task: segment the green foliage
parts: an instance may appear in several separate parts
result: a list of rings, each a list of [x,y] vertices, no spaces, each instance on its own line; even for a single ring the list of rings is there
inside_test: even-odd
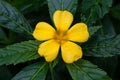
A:
[[[6,64],[7,65],[12,64],[16,64],[28,61],[39,58],[40,57],[37,53],[37,50],[39,43],[38,41],[30,40],[31,41],[27,41],[19,43],[14,44],[6,47],[7,48],[0,49],[0,65]]]
[[[114,72],[117,72],[117,68],[119,68],[120,42],[120,26],[119,22],[120,18],[119,12],[120,14],[120,4],[117,4],[117,6],[112,6],[113,0],[0,0],[0,47],[4,47],[0,49],[0,66],[4,65],[8,68],[9,77],[10,79],[12,75],[16,75],[11,79],[13,80],[56,80],[54,79],[61,80],[63,79],[70,80],[112,80],[110,79],[116,80],[113,75],[118,75]],[[44,57],[42,59],[38,53],[38,46],[42,43],[35,40],[29,40],[25,37],[30,37],[32,34],[32,28],[30,24],[34,26],[37,22],[42,21],[46,21],[50,22],[51,25],[52,23],[48,15],[49,12],[52,20],[53,14],[56,10],[68,10],[74,15],[75,19],[73,23],[80,22],[85,22],[88,26],[88,28],[90,35],[88,42],[81,44],[81,45],[83,52],[83,59],[81,59],[71,64],[65,64],[61,58],[61,54],[52,62],[48,63],[44,61]],[[25,18],[24,18],[22,14],[24,14]],[[21,43],[16,43],[16,42],[20,42]],[[117,18],[117,20],[115,19],[113,18]],[[52,50],[52,46],[51,44],[51,48]],[[115,63],[113,66],[113,62]],[[1,66],[0,70],[2,70]],[[29,23],[27,21],[28,19]],[[58,52],[61,53],[61,51]],[[40,11],[43,10],[45,11]],[[117,25],[118,27],[115,26]],[[15,34],[18,33],[20,34]]]
[[[96,22],[96,20],[103,18],[103,17],[107,12],[108,14],[109,8],[109,6],[110,8],[112,4],[112,0],[91,0],[93,1],[89,0],[83,0],[81,4],[81,11],[83,16],[81,17],[85,17],[85,20],[82,21],[84,21],[88,24],[91,24]]]
[[[87,44],[89,45],[84,48],[85,52],[86,57],[87,56],[102,57],[109,57],[117,55],[120,55],[120,35],[116,36],[106,38],[105,36],[101,36],[100,38],[97,38],[91,39],[90,44]],[[101,38],[101,40],[99,39]]]
[[[67,67],[69,72],[73,79],[74,80],[79,80],[77,79],[84,80],[112,80],[107,76],[106,72],[105,72],[97,67],[98,66],[93,65],[93,64],[86,60],[82,60],[82,59],[74,63],[70,64],[66,64]]]
[[[44,7],[42,6],[46,4],[46,0],[18,0],[20,1],[16,0],[5,0],[8,2],[12,5],[16,7],[16,8],[20,10],[20,12],[25,14],[29,12],[36,11],[37,11],[42,7]]]
[[[4,27],[13,31],[13,32],[22,33],[20,34],[25,33],[26,33],[26,32],[30,34],[31,34],[32,30],[31,26],[30,25],[24,18],[22,15],[23,14],[18,13],[20,12],[18,11],[13,7],[4,1],[2,0],[0,0],[0,26]]]
[[[40,62],[42,63],[38,62],[40,63],[35,63],[26,67],[22,70],[14,77],[13,76],[12,80],[45,80],[46,75],[48,71],[48,64],[45,62]]]
[[[95,33],[96,32],[102,27],[100,26],[92,26],[94,27],[89,27],[89,32],[92,37],[93,33],[94,35]]]
[[[77,0],[68,0],[70,1],[66,0],[47,0],[48,2],[48,4],[51,20],[54,12],[54,11],[59,10],[67,10],[71,12],[71,13],[75,13],[77,4]]]

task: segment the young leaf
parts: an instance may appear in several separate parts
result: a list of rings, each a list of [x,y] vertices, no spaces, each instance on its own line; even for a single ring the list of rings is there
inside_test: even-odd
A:
[[[74,14],[76,10],[77,4],[77,0],[68,0],[70,1],[66,0],[47,0],[48,2],[48,4],[51,20],[53,16],[53,13],[57,10],[67,10]]]
[[[23,33],[27,32],[27,33],[31,34],[32,30],[31,26],[30,25],[18,11],[13,7],[3,0],[0,0],[0,24],[1,26],[11,30],[18,33]]]
[[[45,80],[46,75],[48,71],[48,65],[45,61],[44,63],[42,62],[40,63],[36,63],[26,67],[21,71],[14,77],[13,76],[12,80]]]
[[[70,74],[73,79],[74,80],[111,80],[107,75],[107,73],[100,69],[99,68],[88,61],[86,60],[82,60],[82,59],[74,63],[70,64],[66,64],[67,67]]]
[[[89,27],[89,32],[91,36],[101,28],[101,26],[96,26],[92,27]]]
[[[38,47],[39,43],[38,41],[30,40],[31,41],[27,41],[19,43],[14,44],[6,47],[7,48],[0,49],[0,65],[7,64],[5,65],[12,64],[16,64],[27,61],[39,58],[40,57],[37,52]]]
[[[90,39],[92,40],[88,43],[91,43],[87,45],[83,50],[84,52],[85,50],[84,55],[87,56],[102,57],[109,57],[117,55],[120,55],[120,35],[115,36],[110,38],[104,38],[103,36],[99,37],[104,39],[99,40],[101,39],[94,37],[94,39]]]

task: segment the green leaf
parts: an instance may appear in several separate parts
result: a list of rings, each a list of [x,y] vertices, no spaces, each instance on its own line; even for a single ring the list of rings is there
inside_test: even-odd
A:
[[[109,12],[109,8],[110,8],[112,4],[112,0],[91,0],[93,1],[89,0],[82,0],[81,7],[81,9],[82,15],[85,15],[81,17],[85,17],[86,19],[84,20],[82,20],[88,24],[91,24],[96,22],[96,20],[103,18],[104,15]]]
[[[24,18],[22,15],[23,14],[18,13],[20,12],[18,11],[13,7],[6,2],[2,0],[0,0],[0,24],[1,26],[11,30],[18,33],[26,33],[26,32],[30,34],[31,34],[32,30],[31,26],[30,25]]]
[[[40,57],[37,52],[38,46],[40,43],[38,41],[30,40],[31,41],[27,41],[19,43],[14,44],[6,47],[7,48],[0,49],[0,65],[7,64],[5,65],[14,64],[18,64],[19,63],[28,61],[39,58]]]
[[[48,64],[46,62],[42,62],[40,63],[36,63],[31,65],[24,68],[22,68],[24,69],[20,71],[16,76],[11,79],[14,80],[45,80],[46,75],[48,71]]]
[[[100,69],[95,65],[94,65],[88,61],[86,60],[82,60],[82,59],[74,63],[70,64],[66,64],[67,67],[69,72],[73,79],[74,80],[111,80],[107,75],[107,73]]]
[[[91,36],[101,28],[103,26],[92,26],[94,27],[89,27],[89,32]]]
[[[76,10],[77,5],[77,1],[79,0],[68,0],[70,1],[66,0],[47,0],[48,2],[48,4],[51,20],[53,16],[53,13],[57,10],[67,10],[74,14]]]
[[[99,35],[100,38],[93,37],[95,38],[93,39],[91,39],[89,43],[86,44],[86,47],[83,48],[84,54],[86,56],[102,57],[109,57],[117,55],[120,55],[120,35],[116,35],[118,36],[114,36],[109,38],[110,37],[107,38],[103,36],[100,37]]]
[[[42,9],[43,5],[45,5],[47,1],[45,0],[18,0],[20,1],[16,0],[12,1],[13,0],[5,0],[13,6],[17,8],[20,12],[26,14],[24,13],[28,14],[26,13],[30,14],[28,13],[34,11],[39,11],[41,7]]]

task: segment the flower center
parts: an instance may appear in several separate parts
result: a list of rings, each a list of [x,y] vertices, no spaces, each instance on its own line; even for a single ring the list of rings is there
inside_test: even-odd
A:
[[[55,34],[54,39],[60,44],[61,44],[67,41],[68,40],[67,35],[68,34],[64,31],[57,31]]]

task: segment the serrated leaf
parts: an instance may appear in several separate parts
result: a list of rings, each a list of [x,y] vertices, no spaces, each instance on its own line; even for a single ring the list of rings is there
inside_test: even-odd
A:
[[[48,70],[48,64],[45,62],[39,62],[41,63],[36,63],[26,67],[22,70],[14,77],[13,76],[12,80],[45,80],[46,75]]]
[[[84,51],[84,55],[87,56],[102,57],[109,57],[117,55],[120,55],[120,35],[116,35],[118,36],[114,36],[109,38],[104,38],[104,36],[99,37],[101,38],[101,40],[98,38],[94,37],[94,39],[91,39],[89,43],[85,45],[87,46],[83,48]]]
[[[89,29],[89,32],[91,36],[101,28],[103,26],[95,26],[87,28]]]
[[[86,17],[85,22],[90,25],[91,24],[96,22],[96,20],[103,18],[104,15],[109,12],[109,8],[110,8],[112,4],[112,0],[91,0],[93,1],[89,0],[82,0],[81,7],[82,15],[85,15],[81,17],[85,17],[85,19]]]
[[[70,64],[66,64],[68,70],[70,74],[73,79],[74,80],[111,80],[107,75],[107,73],[102,70],[95,65],[94,65],[88,61],[86,60],[82,60],[82,59],[74,63]]]
[[[76,10],[77,4],[77,0],[68,0],[70,1],[66,0],[47,0],[48,2],[48,4],[51,20],[53,16],[53,13],[57,10],[67,10],[74,14]]]
[[[6,2],[2,0],[0,0],[0,24],[1,26],[11,30],[18,33],[26,33],[26,32],[30,34],[31,34],[32,30],[31,26],[30,25],[24,18],[22,15],[23,14],[18,13],[20,12],[16,10],[16,9]]]
[[[40,57],[37,52],[38,46],[40,43],[38,41],[30,40],[31,41],[27,41],[19,43],[14,44],[6,47],[7,48],[0,49],[0,65],[7,64],[5,65],[14,64],[18,64],[19,63],[28,61],[39,58]]]

